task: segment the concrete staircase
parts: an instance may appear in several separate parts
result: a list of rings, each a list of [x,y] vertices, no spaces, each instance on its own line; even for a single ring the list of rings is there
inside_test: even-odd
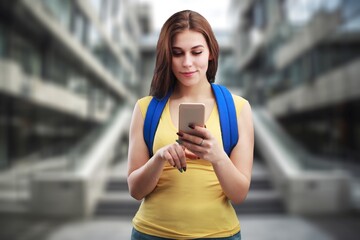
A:
[[[233,206],[238,214],[281,214],[286,212],[280,195],[275,191],[270,182],[267,170],[260,161],[255,161],[254,163],[252,181],[249,193],[246,200],[242,204]],[[98,203],[95,213],[96,216],[133,216],[136,212],[141,202],[135,200],[129,196],[126,179],[126,161],[123,161],[115,166],[111,171],[105,192]]]
[[[136,212],[139,207],[141,202],[134,199],[130,196],[128,189],[127,182],[126,177],[127,179],[127,164],[126,160],[122,160],[122,161],[109,170],[109,179],[106,186],[104,193],[101,197],[95,210],[95,216],[133,216]]]
[[[46,159],[38,160],[41,158],[34,154],[34,155],[24,159],[17,160],[15,165],[8,169],[0,171],[0,214],[26,214],[30,213],[31,208],[30,203],[30,197],[31,191],[30,187],[31,181],[34,175],[40,172],[53,171],[57,171],[66,168],[67,164],[66,160],[62,156],[50,157]]]
[[[263,162],[261,162],[255,158],[254,162],[250,190],[246,199],[242,204],[233,206],[238,214],[278,214],[285,213],[285,207],[282,200],[281,195],[273,187],[266,167]]]

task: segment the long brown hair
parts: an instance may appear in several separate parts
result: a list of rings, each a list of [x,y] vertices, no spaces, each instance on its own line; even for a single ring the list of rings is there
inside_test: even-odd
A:
[[[161,29],[156,49],[156,63],[153,77],[150,89],[150,95],[160,98],[164,97],[176,83],[176,78],[172,71],[171,64],[172,66],[172,41],[176,34],[187,29],[197,31],[203,35],[207,43],[209,49],[211,60],[209,60],[208,68],[206,74],[208,81],[214,83],[218,65],[219,47],[217,41],[210,25],[204,17],[198,13],[190,10],[185,10],[173,14],[164,24]]]

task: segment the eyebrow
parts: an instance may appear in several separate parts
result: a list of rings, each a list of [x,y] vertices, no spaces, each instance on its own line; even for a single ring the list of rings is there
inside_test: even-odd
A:
[[[204,46],[202,45],[198,45],[194,46],[190,49],[195,49],[200,47],[204,48]],[[171,48],[173,49],[182,49],[182,48],[174,46],[174,47]]]

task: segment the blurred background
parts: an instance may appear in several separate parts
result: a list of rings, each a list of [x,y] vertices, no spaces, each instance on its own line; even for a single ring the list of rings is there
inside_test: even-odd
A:
[[[0,0],[0,239],[82,239],[71,223],[86,223],[104,219],[112,220],[100,226],[97,232],[106,231],[112,226],[118,230],[116,239],[127,239],[131,229],[131,219],[140,204],[128,195],[126,180],[126,168],[129,125],[133,107],[138,98],[147,95],[154,67],[156,43],[162,23],[175,12],[184,9],[192,9],[202,14],[212,25],[221,49],[216,82],[227,86],[232,92],[247,98],[252,106],[255,130],[255,159],[250,193],[244,203],[235,207],[243,227],[243,235],[251,239],[265,239],[271,230],[275,235],[272,239],[355,239],[360,230],[360,20],[360,1],[352,0],[230,0],[222,1],[100,0]],[[87,228],[81,225],[81,234],[94,236],[95,224]],[[269,227],[262,230],[258,228],[261,223]],[[58,230],[69,225],[72,230]]]

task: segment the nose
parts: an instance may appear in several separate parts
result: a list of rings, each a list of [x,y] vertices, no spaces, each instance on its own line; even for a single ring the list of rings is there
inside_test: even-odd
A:
[[[192,56],[189,54],[185,54],[183,58],[183,66],[186,67],[191,67],[192,65]]]

